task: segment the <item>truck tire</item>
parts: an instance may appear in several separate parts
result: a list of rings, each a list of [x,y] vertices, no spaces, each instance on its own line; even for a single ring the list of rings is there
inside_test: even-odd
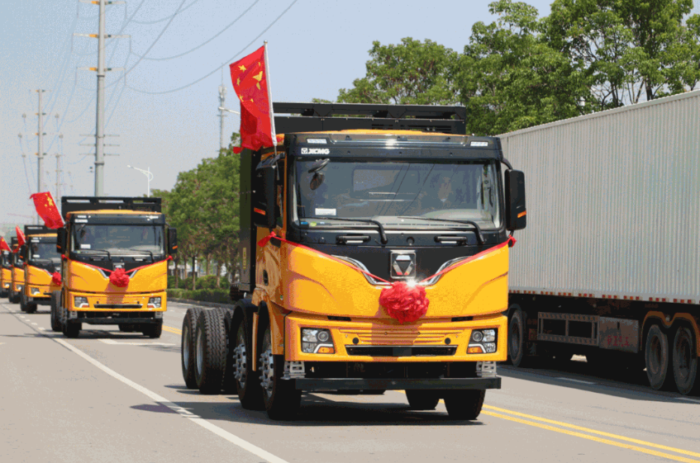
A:
[[[163,326],[163,322],[161,319],[158,323],[145,325],[142,331],[144,335],[152,339],[157,339],[161,337],[162,333]]]
[[[81,330],[81,323],[67,323],[67,322],[63,324],[63,333],[65,337],[70,338],[77,338]]]
[[[200,393],[205,394],[216,394],[221,391],[226,357],[225,334],[223,319],[218,312],[211,310],[205,310],[200,313],[197,319],[195,335],[195,377]]]
[[[512,313],[510,318],[508,332],[508,357],[514,367],[527,367],[531,363],[531,359],[527,354],[527,335],[524,312],[519,308],[516,308]]]
[[[19,294],[15,292],[11,289],[9,293],[9,302],[15,304],[19,303]]]
[[[440,400],[439,394],[434,391],[422,390],[406,390],[405,392],[409,405],[412,410],[435,410]]]
[[[26,298],[24,294],[24,291],[23,291],[19,293],[19,304],[21,312],[27,312],[27,308],[25,300],[26,300]]]
[[[450,419],[457,420],[476,420],[481,412],[485,396],[485,390],[465,390],[461,391],[449,391],[445,393],[444,400]]]
[[[61,291],[53,291],[51,295],[50,314],[51,329],[55,332],[62,332],[62,326],[60,322],[59,314],[59,310],[61,302]]]
[[[653,324],[647,333],[645,345],[645,358],[646,372],[651,387],[656,390],[667,389],[670,384],[671,375],[668,374],[670,361],[668,337],[657,324]]]
[[[29,313],[36,313],[37,311],[38,306],[36,302],[26,302],[26,312]]]
[[[196,389],[197,385],[195,375],[195,354],[194,348],[196,324],[197,319],[202,309],[193,307],[188,309],[183,320],[181,340],[181,363],[183,378],[188,389]]]
[[[272,350],[271,328],[269,322],[265,320],[260,328],[262,332],[259,351],[260,355],[258,367],[264,405],[269,418],[275,420],[288,420],[293,419],[299,409],[301,401],[301,391],[295,389],[292,381],[283,379],[284,371],[284,355],[273,355]]]
[[[675,331],[673,339],[672,350],[672,366],[675,383],[677,389],[681,394],[686,395],[697,394],[700,390],[700,380],[698,380],[698,359],[696,347],[697,343],[692,329],[686,325],[680,325]]]
[[[239,401],[244,409],[253,410],[264,410],[263,393],[258,372],[253,371],[252,366],[252,350],[251,346],[252,332],[249,326],[249,322],[248,318],[245,314],[232,325],[231,333],[233,337],[233,355],[235,363],[235,368],[234,373]]]
[[[225,309],[224,316],[224,324],[226,332],[226,361],[222,385],[222,392],[226,394],[236,394],[237,392],[235,377],[235,364],[233,352],[233,338],[231,335],[231,327],[234,322],[234,314],[233,310]]]

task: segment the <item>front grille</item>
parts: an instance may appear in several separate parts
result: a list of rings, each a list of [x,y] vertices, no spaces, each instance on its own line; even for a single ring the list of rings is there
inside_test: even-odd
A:
[[[78,313],[78,317],[87,319],[92,318],[98,319],[111,318],[117,320],[124,320],[132,318],[136,318],[140,319],[147,318],[154,318],[155,314],[154,312],[87,312],[83,311]]]
[[[456,347],[452,346],[422,346],[418,347],[408,346],[346,346],[346,350],[349,355],[354,356],[394,357],[447,356],[453,356],[456,352]]]
[[[142,305],[138,304],[103,304],[98,303],[94,304],[95,309],[96,308],[103,309],[138,309],[142,308]]]
[[[457,336],[463,333],[464,329],[456,329],[450,330],[444,329],[436,330],[432,330],[422,327],[420,331],[416,329],[399,329],[392,327],[385,329],[340,329],[340,332],[349,339],[357,338],[359,344],[380,345],[384,346],[427,345],[425,346],[443,344],[447,338],[451,338],[451,342],[455,342]]]

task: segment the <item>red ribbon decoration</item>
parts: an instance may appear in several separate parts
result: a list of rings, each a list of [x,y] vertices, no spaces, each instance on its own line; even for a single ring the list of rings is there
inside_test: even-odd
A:
[[[55,285],[60,286],[62,283],[62,277],[60,273],[58,272],[54,272],[52,275],[52,283]]]
[[[130,281],[129,275],[125,272],[123,268],[118,268],[111,273],[109,279],[110,283],[117,287],[123,288],[127,287]]]
[[[411,286],[402,281],[396,282],[390,282],[333,256],[278,236],[272,231],[270,234],[258,241],[257,246],[264,247],[273,238],[294,246],[306,249],[329,258],[350,268],[366,275],[376,280],[389,284],[390,288],[383,288],[380,295],[379,302],[387,311],[388,315],[401,323],[415,321],[424,316],[427,311],[429,304],[424,287],[418,284]],[[458,262],[447,268],[418,282],[423,283],[452,270],[482,257],[506,246],[511,247],[517,242],[512,235],[506,241]]]

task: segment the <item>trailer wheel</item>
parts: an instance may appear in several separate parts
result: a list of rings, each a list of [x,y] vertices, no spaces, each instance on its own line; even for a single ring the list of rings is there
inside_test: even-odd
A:
[[[51,329],[55,332],[62,332],[62,326],[60,322],[59,313],[58,313],[61,302],[61,291],[53,291],[51,295],[50,314]]]
[[[527,367],[531,360],[527,355],[526,351],[527,347],[527,341],[525,319],[524,315],[521,309],[517,308],[512,313],[509,324],[508,333],[508,356],[511,362],[514,367]]]
[[[645,350],[645,362],[647,375],[651,387],[656,390],[664,389],[668,388],[670,382],[669,367],[669,348],[668,337],[656,323],[650,327],[646,337]]]
[[[465,390],[461,391],[448,391],[444,397],[445,404],[450,418],[454,420],[476,420],[480,414],[485,397],[485,390]]]
[[[259,373],[252,370],[252,365],[251,330],[248,329],[248,321],[246,316],[242,317],[232,326],[231,333],[235,333],[233,355],[235,366],[234,374],[238,396],[242,407],[249,410],[263,410],[265,407],[262,397],[263,392],[259,379]]]
[[[233,350],[234,348],[234,339],[231,333],[231,328],[234,323],[234,311],[226,308],[224,315],[224,324],[226,332],[226,360],[223,379],[222,390],[225,394],[233,394],[237,393],[235,375],[235,362]]]
[[[197,319],[202,308],[188,308],[183,321],[181,339],[181,363],[183,378],[188,389],[196,389],[197,385],[195,375],[194,339]]]
[[[211,310],[205,310],[200,313],[197,319],[195,335],[195,377],[200,393],[205,394],[215,394],[221,391],[226,352],[225,343],[225,331],[223,325],[223,320],[219,313]]]
[[[263,334],[260,344],[260,357],[259,368],[263,402],[269,418],[276,420],[286,420],[293,419],[299,409],[301,401],[301,391],[295,389],[292,381],[283,379],[284,371],[284,355],[273,355],[272,351],[271,330],[269,322],[263,322],[262,330]]]
[[[697,394],[700,390],[700,381],[698,381],[698,358],[696,348],[696,342],[692,329],[686,325],[680,325],[676,330],[673,338],[672,361],[673,374],[677,390],[684,395]]]
[[[422,390],[406,390],[405,392],[409,405],[412,410],[434,410],[440,401],[439,394],[434,391]]]

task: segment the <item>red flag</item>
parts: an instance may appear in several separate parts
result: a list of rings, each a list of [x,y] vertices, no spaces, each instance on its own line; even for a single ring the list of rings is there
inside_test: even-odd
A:
[[[0,250],[5,251],[12,252],[12,251],[8,244],[5,240],[4,237],[0,237]]]
[[[16,228],[16,232],[18,243],[18,247],[20,247],[24,245],[26,241],[26,238],[24,234],[17,225]]]
[[[60,213],[50,192],[42,192],[31,195],[30,198],[33,199],[36,210],[39,215],[44,221],[47,227],[53,229],[57,229],[63,227],[64,223]]]
[[[248,148],[256,151],[261,148],[274,146],[276,140],[267,73],[266,52],[266,45],[249,55],[230,65],[233,87],[241,102],[241,124],[240,128],[241,142],[241,148],[234,148],[234,152],[240,153],[243,148]]]

